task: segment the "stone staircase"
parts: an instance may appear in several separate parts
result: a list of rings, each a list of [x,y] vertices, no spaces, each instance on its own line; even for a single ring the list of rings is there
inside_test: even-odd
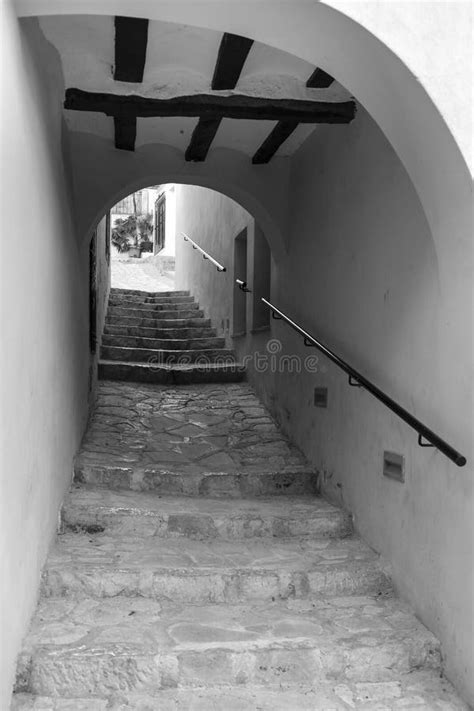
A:
[[[180,384],[218,382],[235,382],[244,379],[245,368],[236,362],[233,351],[225,348],[224,338],[218,338],[215,331],[194,299],[187,291],[153,292],[119,289],[111,289],[102,343],[98,377],[105,379],[167,384]]]
[[[318,497],[317,475],[298,450],[286,440],[247,383],[174,385],[116,382],[121,377],[141,380],[143,371],[130,371],[126,368],[145,368],[150,353],[166,353],[158,381],[170,373],[178,380],[183,372],[173,359],[176,353],[203,352],[214,354],[226,349],[190,297],[184,292],[156,296],[118,290],[112,293],[103,342],[101,372],[112,379],[100,381],[97,402],[74,467],[74,483],[62,509],[61,529],[43,571],[40,600],[20,657],[11,710],[90,711],[319,711],[365,710],[456,711],[466,708],[443,677],[439,642],[393,594],[389,573],[378,555],[353,534],[350,515]]]

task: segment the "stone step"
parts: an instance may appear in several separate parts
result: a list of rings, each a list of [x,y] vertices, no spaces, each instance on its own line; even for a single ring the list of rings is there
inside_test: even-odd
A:
[[[102,347],[109,346],[127,348],[134,348],[155,349],[173,351],[199,350],[208,349],[221,349],[225,348],[225,339],[216,337],[206,338],[183,339],[169,338],[151,338],[136,336],[112,334],[105,333],[102,338]]]
[[[190,305],[184,304],[172,307],[168,306],[162,307],[154,307],[149,309],[143,308],[124,308],[112,305],[108,308],[107,315],[114,316],[121,316],[126,318],[145,319],[164,319],[197,318],[204,316],[204,312],[198,308],[198,304]]]
[[[269,470],[256,471],[252,469],[240,471],[193,471],[192,466],[181,465],[173,461],[158,463],[139,464],[115,462],[112,456],[109,463],[106,456],[102,459],[93,453],[82,452],[76,460],[74,467],[74,479],[76,483],[108,488],[116,490],[149,491],[161,496],[172,496],[230,498],[262,497],[260,496],[317,495],[318,485],[316,474],[307,467],[295,466],[286,468],[281,471]]]
[[[400,695],[400,677],[422,669],[439,675],[440,653],[438,641],[406,608],[392,599],[377,600],[368,596],[308,599],[304,605],[289,600],[257,605],[188,605],[177,602],[161,604],[149,599],[120,596],[106,600],[52,598],[41,601],[22,655],[16,690],[45,695],[79,697],[131,693],[156,695],[161,690],[177,689],[243,687],[256,684],[276,689],[280,685],[309,686],[316,690],[336,681],[338,685],[367,684],[366,693],[378,683],[378,695],[392,694],[392,701]]]
[[[108,308],[111,312],[115,312],[119,309],[122,310],[143,312],[145,314],[157,312],[174,310],[179,311],[199,310],[199,304],[193,300],[189,302],[181,303],[176,303],[168,301],[163,303],[144,303],[140,302],[134,303],[117,301],[113,299],[108,302]]]
[[[181,313],[178,317],[168,318],[162,311],[159,318],[139,318],[131,316],[114,315],[107,313],[105,324],[106,328],[109,326],[114,326],[144,328],[156,330],[164,329],[181,328],[185,329],[190,328],[211,328],[211,323],[210,319],[206,318],[201,314],[194,312],[195,316],[191,317],[185,316]]]
[[[101,347],[101,359],[104,361],[115,361],[131,363],[154,364],[152,365],[166,364],[187,365],[197,361],[204,366],[215,364],[235,364],[235,358],[233,350],[223,348],[219,349],[166,350],[164,349],[154,349],[126,347],[105,345]]]
[[[144,296],[122,295],[110,294],[108,304],[122,305],[126,307],[136,307],[167,304],[192,304],[196,300],[191,296]]]
[[[101,381],[98,388],[96,404],[75,465],[75,477],[78,482],[118,489],[145,490],[159,495],[200,496],[246,498],[276,495],[311,495],[317,492],[318,482],[317,474],[298,449],[288,442],[247,383],[222,383],[173,387],[112,381]]]
[[[119,288],[110,288],[110,296],[119,295],[137,296],[141,298],[152,297],[167,297],[186,296],[190,296],[190,292],[186,290],[178,290],[150,292],[146,291],[138,290],[123,289]]]
[[[305,537],[322,538],[345,537],[352,532],[351,518],[348,513],[317,497],[285,497],[284,501],[280,498],[241,499],[237,507],[234,500],[173,497],[158,497],[131,491],[118,492],[109,490],[81,487],[74,487],[65,501],[62,511],[62,523],[65,529],[90,532],[103,530],[109,534],[138,536],[173,537],[186,537],[200,540],[218,538],[228,539]]]
[[[213,328],[200,327],[180,328],[149,328],[137,326],[124,326],[109,324],[105,324],[104,329],[104,336],[110,335],[126,337],[135,337],[141,339],[168,340],[173,339],[183,341],[181,340],[199,339],[203,338],[210,339],[216,338],[216,330]]]
[[[460,700],[450,683],[435,670],[412,671],[408,674],[401,674],[395,681],[381,682],[362,682],[353,678],[341,683],[336,679],[325,682],[318,681],[316,685],[306,684],[288,685],[284,681],[286,667],[282,667],[274,685],[242,684],[232,687],[209,687],[198,685],[188,688],[165,689],[151,694],[112,692],[106,697],[69,698],[35,696],[23,693],[14,694],[11,711],[109,711],[224,711],[335,711],[345,711],[352,709],[364,711],[469,711],[468,706]]]
[[[165,385],[180,385],[239,382],[245,378],[245,367],[238,363],[231,364],[187,365],[178,365],[134,363],[100,360],[98,366],[99,379],[144,383],[151,383]]]
[[[354,538],[321,540],[247,539],[233,541],[217,540],[201,541],[187,538],[185,547],[181,538],[159,538],[159,545],[154,537],[112,536],[106,533],[91,534],[67,532],[60,536],[51,551],[42,577],[42,594],[46,597],[77,596],[91,597],[135,596],[193,604],[212,603],[268,602],[289,598],[305,599],[317,595],[383,594],[390,589],[390,582],[377,555],[359,540]]]

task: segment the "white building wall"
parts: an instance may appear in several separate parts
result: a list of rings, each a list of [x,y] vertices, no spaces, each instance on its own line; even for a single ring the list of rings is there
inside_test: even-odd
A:
[[[78,247],[71,217],[69,178],[64,159],[67,150],[62,122],[63,91],[58,56],[42,39],[35,19],[28,20],[20,30],[10,2],[1,2],[2,96],[2,139],[1,148],[2,184],[0,196],[4,226],[2,233],[1,294],[2,349],[1,356],[1,444],[0,551],[1,573],[0,613],[1,617],[0,708],[8,710],[17,654],[37,599],[41,570],[56,529],[59,507],[71,481],[73,457],[80,443],[87,417],[87,388],[89,371],[87,278],[88,244]]]
[[[317,467],[324,492],[354,513],[356,530],[391,563],[396,588],[441,641],[448,674],[468,700],[473,698],[472,570],[473,518],[471,435],[465,430],[473,425],[468,404],[471,383],[463,379],[462,362],[470,348],[466,323],[472,324],[471,304],[449,317],[466,342],[454,365],[445,336],[444,293],[440,278],[438,258],[430,228],[411,181],[388,141],[362,107],[355,122],[342,132],[339,127],[321,127],[293,158],[290,199],[291,216],[287,256],[272,271],[272,300],[286,312],[468,457],[468,465],[461,469],[435,450],[419,448],[416,434],[365,391],[349,387],[346,376],[321,355],[317,372],[255,372],[250,364],[250,379],[287,432]],[[221,332],[226,318],[231,320],[234,286],[232,282],[233,240],[249,219],[244,210],[226,198],[197,188],[181,188],[178,193],[178,223],[185,225],[190,236],[230,269],[219,275],[186,244],[178,240],[178,287],[191,289]],[[286,325],[272,320],[271,333],[237,338],[232,342],[241,356],[256,350],[265,354],[268,337],[279,339],[283,355],[314,355]],[[405,457],[406,481],[402,484],[382,476],[383,450],[398,452]],[[313,407],[314,387],[328,387],[329,401],[327,410]],[[460,262],[452,276],[458,284],[466,267]],[[443,397],[447,386],[452,389],[452,405]],[[253,258],[248,250],[248,273]]]
[[[366,323],[374,316],[374,335],[384,310],[391,309],[397,330],[370,337],[370,352],[354,341],[355,356],[374,376],[386,377],[395,397],[408,398],[417,415],[441,431],[469,456],[469,467],[459,471],[435,452],[415,449],[412,454],[415,469],[425,472],[413,478],[394,507],[393,488],[379,499],[380,489],[377,485],[369,501],[389,502],[389,521],[394,521],[394,510],[407,512],[403,531],[393,530],[393,556],[398,584],[411,584],[412,598],[443,643],[450,676],[474,702],[470,619],[472,594],[463,561],[472,559],[472,339],[472,186],[465,161],[471,161],[472,119],[466,94],[470,85],[472,4],[460,2],[331,2],[309,3],[304,0],[278,3],[235,0],[173,3],[140,0],[141,16],[245,34],[316,63],[324,58],[324,68],[346,86],[369,111],[387,138],[380,141],[390,169],[397,164],[389,145],[393,146],[408,172],[422,204],[435,246],[434,256],[428,248],[420,206],[413,224],[399,193],[403,184],[411,185],[400,168],[378,173],[386,162],[368,146],[372,129],[364,122],[366,134],[357,134],[357,123],[347,131],[352,143],[340,143],[321,130],[333,152],[341,145],[348,151],[336,160],[315,144],[321,168],[297,156],[294,180],[306,200],[294,202],[293,220],[299,231],[290,226],[285,199],[289,192],[284,167],[263,166],[257,171],[233,152],[211,151],[205,165],[186,165],[173,149],[154,145],[141,155],[120,155],[99,138],[76,134],[73,139],[78,230],[84,241],[112,200],[144,185],[169,181],[196,182],[224,190],[267,219],[269,241],[283,246],[281,235],[285,235],[289,250],[288,261],[282,248],[278,256],[279,272],[274,274],[277,296],[283,300],[290,286],[311,283],[315,298],[297,309],[313,328],[311,304],[325,303],[327,295],[315,281],[327,282],[318,250],[320,244],[326,249],[329,266],[337,261],[330,249],[335,230],[340,253],[348,248],[340,242],[338,230],[350,235],[352,225],[338,222],[338,214],[349,209],[360,233],[371,237],[375,228],[390,240],[387,255],[395,240],[410,235],[426,261],[417,256],[418,291],[409,280],[410,307],[401,313],[402,295],[390,289],[385,306],[366,298]],[[136,0],[87,0],[16,0],[20,14],[59,13],[135,14]],[[321,465],[342,475],[343,492],[360,517],[364,509],[348,479],[348,471],[357,470],[352,479],[359,484],[365,475],[346,458],[350,432],[343,428],[343,435],[323,452]],[[358,420],[378,450],[384,445],[388,432],[396,432],[400,424],[388,425],[385,415],[377,416],[367,407],[357,409]],[[334,320],[329,309],[313,325],[325,329],[335,345],[349,349],[344,326],[353,337],[357,325],[366,336],[359,310],[353,323]],[[347,258],[337,274],[336,317],[353,292],[354,274]],[[314,185],[318,168],[333,189],[329,202],[313,213],[307,203],[315,198],[308,185]],[[12,95],[24,97],[17,89],[29,81],[20,66],[23,50],[18,46],[8,53],[8,72],[13,64]],[[356,443],[364,471],[372,466],[370,443],[360,436]],[[383,548],[389,550],[388,534],[377,531],[380,522],[369,516],[365,533],[370,540],[380,533]],[[401,380],[401,365],[408,362],[399,349],[406,319],[408,336],[403,343],[415,355]],[[311,439],[314,428],[304,407],[300,419],[291,420],[301,426],[301,436]],[[365,394],[343,390],[336,412],[342,413],[349,400]],[[382,250],[379,280],[383,285],[391,273]],[[374,193],[373,203],[354,203],[363,188]],[[34,176],[56,206],[43,171]],[[430,338],[412,340],[414,316],[419,316],[420,334]],[[35,165],[46,161],[46,141],[43,153],[34,142]],[[405,284],[409,269],[404,265],[396,289]],[[264,386],[270,399],[276,390],[271,382]],[[414,441],[400,428],[402,444]],[[351,158],[360,162],[361,174],[356,174]],[[22,117],[14,125],[13,136],[26,120]],[[356,151],[359,140],[367,149],[362,155]],[[295,258],[312,266],[307,273]],[[388,356],[389,369],[377,370]],[[382,359],[375,358],[382,342]],[[34,105],[29,120],[38,114]]]
[[[230,336],[233,332],[232,311],[234,288],[233,240],[245,227],[252,233],[254,220],[251,215],[237,203],[218,192],[197,186],[176,185],[177,229],[176,254],[176,290],[188,289],[204,310],[207,317],[211,318],[212,324],[217,330],[219,336],[224,336],[231,346]],[[182,231],[204,249],[215,259],[226,268],[226,272],[220,272],[182,237]]]
[[[163,249],[160,253],[161,256],[174,256],[175,252],[177,211],[176,202],[176,189],[175,185],[170,185],[165,188],[166,198],[166,213],[165,236],[165,244]]]

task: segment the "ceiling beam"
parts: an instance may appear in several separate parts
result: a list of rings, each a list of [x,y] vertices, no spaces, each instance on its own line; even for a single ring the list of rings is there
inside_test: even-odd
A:
[[[118,81],[138,83],[142,83],[144,73],[148,35],[148,20],[139,18],[115,16],[115,58],[114,79]]]
[[[257,164],[261,164],[268,163],[275,154],[279,148],[294,131],[300,122],[294,121],[280,121],[274,128],[253,156],[252,163]],[[306,83],[307,88],[328,88],[335,80],[320,68],[316,68]]]
[[[135,151],[135,144],[137,129],[137,119],[134,117],[114,117],[115,141],[115,148],[130,151]]]
[[[205,160],[213,140],[221,123],[221,119],[210,119],[200,118],[200,119],[194,130],[188,147],[185,153],[185,161],[201,162]]]
[[[355,102],[351,100],[343,102],[330,102],[294,99],[282,99],[255,97],[243,95],[224,96],[207,94],[198,94],[162,99],[148,98],[135,95],[123,95],[89,92],[74,88],[66,89],[64,108],[71,110],[99,112],[113,117],[198,117],[208,119],[230,118],[235,119],[297,121],[301,123],[349,123],[355,116]]]
[[[309,88],[327,88],[334,82],[334,78],[323,70],[317,67],[305,85]]]
[[[211,86],[213,90],[219,90],[234,89],[236,85],[249,52],[253,43],[252,39],[229,33],[225,33],[221,41]]]
[[[212,90],[230,90],[235,88],[253,41],[247,38],[236,35],[225,33],[221,41],[212,82]],[[186,161],[203,162],[206,157],[219,128],[222,119],[212,119],[200,118],[193,132],[190,143],[185,154]]]
[[[299,124],[299,121],[279,121],[265,140],[253,156],[252,161],[253,164],[264,164],[269,162],[279,148],[294,131]]]

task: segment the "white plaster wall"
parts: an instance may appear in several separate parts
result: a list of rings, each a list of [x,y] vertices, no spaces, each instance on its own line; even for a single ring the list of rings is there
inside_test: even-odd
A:
[[[132,192],[146,186],[173,183],[194,184],[217,189],[241,204],[258,219],[270,241],[273,253],[284,259],[286,230],[288,215],[288,187],[289,165],[287,159],[274,159],[269,165],[261,166],[262,170],[255,170],[248,158],[240,152],[222,149],[212,151],[206,161],[201,163],[186,163],[178,150],[162,144],[154,144],[139,149],[134,152],[118,151],[107,140],[85,133],[73,132],[70,136],[71,154],[74,171],[74,199],[77,229],[82,239],[88,239],[104,212]]]
[[[87,346],[87,250],[78,250],[71,218],[67,169],[62,148],[61,79],[56,53],[43,42],[35,20],[27,20],[21,31],[10,3],[5,0],[1,3],[2,89],[2,138],[1,149],[2,183],[0,196],[3,219],[1,281],[1,329],[3,344],[1,356],[1,533],[0,537],[1,585],[1,673],[0,708],[8,709],[17,654],[37,597],[41,569],[56,528],[58,509],[72,476],[72,459],[78,447],[87,416],[87,388],[89,361]],[[21,244],[21,258],[15,246]]]
[[[106,231],[107,223],[105,215],[97,226],[96,247],[97,285],[97,303],[96,307],[97,325],[97,350],[95,359],[97,364],[102,338],[105,319],[106,315],[111,282],[111,266],[107,259],[106,251],[107,235]],[[110,245],[110,262],[112,258],[112,245]],[[94,376],[97,377],[97,372]]]
[[[449,127],[472,172],[474,165],[472,119],[472,61],[473,5],[469,0],[417,0],[409,2],[402,0],[386,0],[382,3],[371,0],[323,0],[325,4],[348,16],[370,32],[395,53],[412,71],[416,78],[426,90]]]
[[[231,347],[233,293],[234,289],[233,240],[245,227],[252,229],[253,219],[239,204],[218,192],[197,186],[176,185],[177,237],[176,244],[176,290],[189,289],[212,322],[219,335],[226,337],[228,343]],[[185,233],[226,268],[227,272],[220,272],[182,237],[181,232]]]
[[[390,155],[392,145],[406,168],[421,202],[433,240],[434,254],[415,238],[426,233],[418,217],[415,232],[402,202],[391,213],[398,234],[414,234],[413,244],[427,260],[416,258],[413,264],[427,265],[428,273],[418,279],[418,295],[410,281],[412,300],[401,316],[399,299],[394,307],[395,334],[402,334],[401,318],[408,323],[404,345],[415,354],[411,362],[397,350],[393,332],[381,331],[383,339],[370,334],[370,355],[355,340],[353,356],[393,387],[393,396],[412,399],[413,410],[469,456],[472,444],[472,359],[470,306],[472,294],[472,186],[467,166],[471,133],[470,102],[460,87],[470,87],[471,45],[468,31],[471,8],[464,3],[350,2],[351,19],[323,3],[225,0],[172,3],[156,0],[16,0],[20,13],[64,13],[131,14],[245,34],[322,66],[348,88],[368,110],[386,136],[384,155]],[[181,181],[216,187],[240,202],[263,224],[280,268],[275,277],[283,300],[287,285],[302,283],[292,253],[313,266],[309,278],[325,275],[314,270],[321,262],[315,252],[292,250],[299,237],[287,218],[288,180],[281,162],[253,169],[234,151],[213,150],[204,165],[185,165],[180,154],[156,145],[128,156],[119,156],[105,142],[84,133],[74,135],[75,192],[80,234],[87,235],[107,208],[130,191],[147,184]],[[467,621],[472,610],[463,562],[471,557],[468,509],[472,502],[472,476],[469,470],[458,470],[434,452],[416,449],[413,454],[417,469],[423,467],[419,488],[405,488],[400,507],[409,511],[409,520],[393,547],[397,581],[410,586],[410,594],[444,644],[450,676],[472,697],[472,676],[467,666],[471,658]],[[311,214],[311,235],[322,236],[328,259],[335,260],[325,236],[341,229],[350,234],[351,224],[338,225],[338,216],[348,204],[359,231],[372,235],[370,227],[390,236],[393,222],[379,219],[387,214],[387,195],[398,196],[398,188],[389,181],[390,173],[381,177],[367,139],[364,154],[357,154],[357,122],[328,143],[334,153],[338,145],[346,148],[331,165],[321,146],[317,151],[338,202],[320,205],[320,213]],[[361,425],[377,446],[384,446],[386,421],[369,410]],[[298,156],[299,171],[294,175],[309,202],[314,194],[302,189],[316,181],[317,160],[301,163]],[[345,346],[345,325],[328,318],[317,326],[325,329],[335,345]],[[355,278],[346,261],[338,273],[338,290],[334,297],[336,306]],[[327,453],[328,469],[336,469],[336,452],[345,451],[332,433],[335,443]],[[360,437],[359,455],[364,455],[360,466],[370,469],[371,451]],[[381,342],[395,345],[380,350],[390,365],[390,377],[375,357]],[[364,187],[376,197],[355,207],[353,197]],[[422,315],[421,302],[426,304],[426,319],[418,318],[419,336],[414,333],[413,314]],[[390,269],[369,271],[382,284]],[[366,536],[375,536],[377,525],[369,516]],[[377,308],[376,298],[368,305],[367,322]],[[316,132],[326,139],[340,127]],[[285,242],[289,245],[290,259],[284,268]],[[410,365],[402,381],[400,362]],[[318,289],[315,303],[329,298]],[[366,397],[361,392],[349,390],[349,397]],[[434,531],[431,523],[438,515],[441,525]],[[350,401],[343,399],[338,410],[344,412]],[[309,318],[308,303],[298,313]],[[401,548],[407,548],[406,567],[402,561]],[[296,224],[304,234],[305,221]],[[378,257],[386,265],[384,250]],[[355,330],[347,318],[349,334]],[[358,468],[357,483],[364,477]],[[386,549],[390,542],[381,534]],[[360,165],[349,162],[357,156]],[[363,334],[365,326],[356,318]]]
[[[175,187],[171,186],[167,191],[166,197],[165,240],[164,248],[161,253],[164,256],[174,256],[176,249],[176,221],[177,217],[176,204],[176,194]]]
[[[364,111],[343,137],[329,126],[309,139],[293,160],[290,250],[286,263],[279,266],[273,297],[278,305],[469,458],[467,466],[460,469],[435,450],[418,448],[416,434],[363,390],[348,387],[346,376],[321,357],[319,374],[257,376],[254,382],[289,434],[318,467],[325,492],[354,512],[356,528],[392,565],[395,584],[426,625],[441,639],[447,673],[471,704],[474,697],[472,606],[473,517],[472,390],[472,302],[469,297],[474,274],[468,271],[469,260],[453,265],[452,281],[463,294],[462,308],[445,315],[449,286],[440,278],[440,262],[426,217],[409,178],[385,137]],[[383,450],[399,452],[406,460],[406,481],[403,485],[381,476]],[[308,355],[300,339],[279,322],[272,321],[272,333],[284,343],[284,352]],[[329,406],[326,410],[313,407],[314,386],[329,387]],[[460,347],[453,359],[448,336],[455,329]]]
[[[443,319],[445,292],[440,277],[439,261],[430,228],[410,179],[389,143],[367,113],[363,111],[342,138],[336,127],[326,127],[310,138],[295,157],[292,168],[289,256],[274,269],[271,291],[274,302],[467,456],[469,464],[461,470],[435,450],[418,448],[416,434],[364,391],[349,387],[345,376],[321,356],[317,373],[255,372],[250,362],[249,377],[288,433],[318,467],[324,492],[354,513],[355,525],[364,538],[390,562],[396,586],[426,625],[441,639],[447,673],[468,700],[473,699],[472,560],[473,531],[472,382],[467,375],[472,362],[472,308],[468,292],[474,276],[460,263],[452,277],[464,288],[464,310],[452,314],[449,326]],[[228,274],[218,275],[185,243],[179,247],[178,271],[181,287],[193,290],[217,325],[232,314],[232,240],[244,224],[237,205],[199,188],[181,187],[177,207],[189,234],[230,268]],[[272,333],[231,340],[240,356],[256,351],[265,354],[268,337],[280,339],[283,355],[307,356],[310,352],[286,325],[272,321]],[[383,450],[397,451],[406,458],[406,483],[400,484],[382,476]],[[464,342],[454,365],[445,332],[454,323]],[[313,407],[314,386],[329,387],[328,410]],[[250,288],[252,252],[250,245],[248,258]],[[447,388],[451,389],[451,401],[445,398]]]

